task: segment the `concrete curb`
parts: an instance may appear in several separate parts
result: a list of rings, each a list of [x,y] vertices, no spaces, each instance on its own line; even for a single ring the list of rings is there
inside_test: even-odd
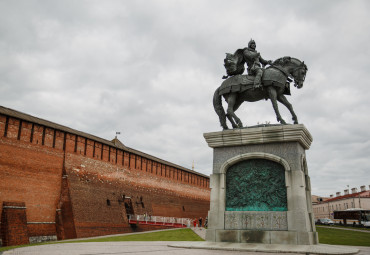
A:
[[[321,244],[319,245],[303,245],[265,244],[243,243],[214,242],[188,242],[186,243],[169,244],[168,246],[177,248],[200,249],[216,250],[233,251],[263,252],[278,253],[291,253],[314,254],[325,254],[340,255],[355,254],[359,252],[359,249],[347,247],[340,246],[326,245]]]
[[[206,230],[205,228],[201,227],[197,227],[195,228],[191,228],[191,230],[201,238],[204,240],[205,240]]]

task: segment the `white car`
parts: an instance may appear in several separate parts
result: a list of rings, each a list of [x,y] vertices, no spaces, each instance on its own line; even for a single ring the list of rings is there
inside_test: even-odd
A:
[[[320,218],[322,219],[318,219],[316,222],[317,224],[328,225],[334,225],[334,223],[331,219],[325,218]]]

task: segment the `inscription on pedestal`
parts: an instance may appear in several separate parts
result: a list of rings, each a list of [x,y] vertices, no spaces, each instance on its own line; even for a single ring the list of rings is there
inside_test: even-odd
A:
[[[256,230],[283,231],[288,229],[287,220],[287,212],[259,212],[261,211],[256,212],[236,211],[225,211],[225,229],[230,230]]]

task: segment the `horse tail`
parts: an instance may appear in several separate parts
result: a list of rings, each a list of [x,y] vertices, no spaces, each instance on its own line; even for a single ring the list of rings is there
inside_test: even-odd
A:
[[[221,88],[217,88],[214,94],[213,100],[213,104],[215,112],[216,112],[219,117],[220,123],[223,128],[224,129],[228,129],[226,122],[226,115],[222,105],[222,97],[223,96],[219,95],[219,89]]]

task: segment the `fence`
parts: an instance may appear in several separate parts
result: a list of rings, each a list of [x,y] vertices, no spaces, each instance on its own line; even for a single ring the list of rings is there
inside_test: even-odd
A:
[[[178,228],[185,227],[190,227],[192,222],[192,220],[187,218],[182,218],[168,217],[158,216],[138,215],[128,215],[130,225],[131,224],[137,224],[156,225],[160,225],[178,227]]]

